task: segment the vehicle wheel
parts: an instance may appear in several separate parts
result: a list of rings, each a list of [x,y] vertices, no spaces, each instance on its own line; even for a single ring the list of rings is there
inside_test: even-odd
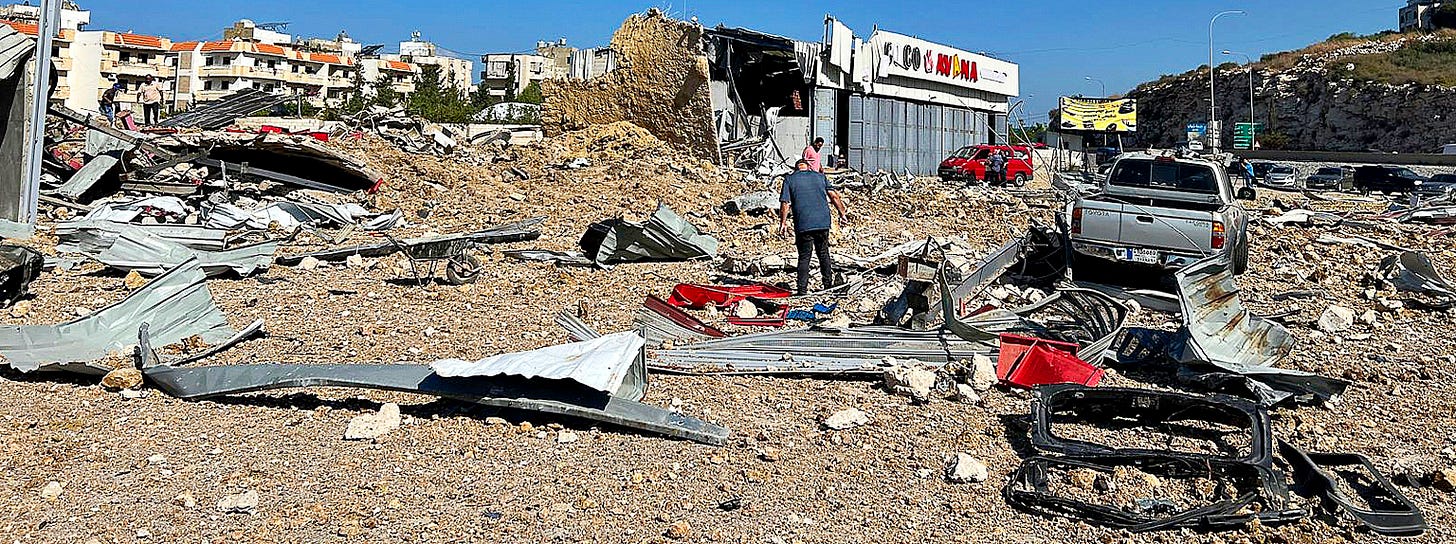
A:
[[[1246,235],[1245,238],[1235,249],[1232,262],[1233,272],[1236,275],[1240,275],[1247,271],[1248,267],[1249,249],[1249,243]]]
[[[482,265],[479,259],[469,253],[463,253],[460,257],[451,259],[447,262],[445,273],[446,283],[453,285],[462,285],[468,283],[473,283],[477,280],[482,269]]]
[[[1016,187],[1024,187],[1026,184],[1027,178],[1026,174],[1022,173],[1017,173],[1014,177],[1014,183]]]

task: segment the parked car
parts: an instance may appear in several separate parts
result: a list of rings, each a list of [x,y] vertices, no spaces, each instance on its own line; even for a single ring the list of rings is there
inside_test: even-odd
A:
[[[1386,194],[1401,193],[1414,191],[1428,179],[1419,175],[1405,167],[1385,165],[1376,166],[1360,166],[1355,169],[1353,177],[1353,185],[1355,189],[1364,194],[1379,192]]]
[[[963,147],[942,161],[939,170],[939,176],[945,181],[982,181],[986,179],[987,160],[993,151],[1004,153],[1008,155],[1006,163],[1006,184],[1023,187],[1033,176],[1033,162],[1031,150],[1025,146],[977,145]]]
[[[1065,212],[1075,259],[1088,258],[1172,270],[1179,269],[1211,255],[1222,253],[1231,259],[1235,273],[1242,273],[1248,262],[1248,213],[1236,199],[1252,200],[1256,194],[1252,188],[1234,189],[1225,165],[1204,158],[1139,152],[1122,155],[1115,163],[1099,194],[1082,197],[1069,204]]]
[[[1348,191],[1353,189],[1353,182],[1347,169],[1342,167],[1322,167],[1305,179],[1305,189],[1318,190]]]
[[[1263,186],[1276,189],[1293,190],[1298,188],[1296,172],[1293,166],[1278,164],[1271,167],[1259,183]]]
[[[1276,166],[1275,163],[1264,161],[1254,161],[1251,162],[1254,172],[1254,178],[1255,182],[1263,180],[1270,170]]]
[[[1437,174],[1431,177],[1417,188],[1415,192],[1425,198],[1440,197],[1452,194],[1456,194],[1456,174],[1451,174]]]

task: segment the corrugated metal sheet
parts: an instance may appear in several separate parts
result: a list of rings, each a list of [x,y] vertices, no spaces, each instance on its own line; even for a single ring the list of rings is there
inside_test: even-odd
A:
[[[814,91],[812,107],[811,137],[821,137],[825,139],[826,150],[833,152],[840,143],[836,135],[836,130],[838,118],[837,111],[837,92],[832,89],[818,88]]]
[[[438,375],[446,378],[509,375],[558,380],[572,380],[597,390],[610,393],[618,390],[634,361],[638,358],[645,343],[644,339],[633,331],[603,336],[582,342],[551,346],[533,351],[504,354],[473,361],[450,359],[433,362],[430,366]]]
[[[13,77],[30,57],[35,48],[35,39],[20,33],[8,25],[0,25],[0,79],[8,80]]]
[[[915,103],[892,98],[855,95],[850,97],[848,146],[850,166],[862,171],[871,172],[880,170],[902,172],[907,169],[918,175],[934,175],[944,157],[963,146],[986,143],[987,127],[986,113],[940,105]]]

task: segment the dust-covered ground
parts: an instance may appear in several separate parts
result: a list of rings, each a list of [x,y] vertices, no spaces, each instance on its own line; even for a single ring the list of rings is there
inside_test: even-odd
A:
[[[917,405],[885,391],[879,381],[788,378],[654,376],[645,401],[731,428],[728,445],[716,447],[572,421],[482,409],[427,397],[345,389],[315,389],[186,402],[157,393],[129,400],[87,379],[8,373],[0,384],[0,536],[7,542],[1306,542],[1379,541],[1368,531],[1311,517],[1289,526],[1218,533],[1178,532],[1136,535],[1072,520],[1029,515],[1007,506],[1000,489],[1025,452],[1026,393],[996,388],[978,406],[949,400]],[[479,251],[486,268],[476,285],[419,287],[396,281],[406,274],[398,256],[308,270],[276,266],[258,278],[209,280],[209,288],[235,328],[265,318],[269,332],[200,364],[425,362],[452,357],[472,359],[569,341],[553,320],[565,308],[604,332],[626,329],[646,294],[666,295],[677,282],[713,282],[721,257],[790,253],[791,243],[774,235],[775,219],[725,215],[720,203],[751,188],[737,177],[702,164],[677,162],[649,137],[619,126],[601,133],[444,159],[404,154],[373,138],[339,145],[392,176],[387,188],[368,202],[378,210],[404,209],[414,223],[404,234],[457,232],[537,216],[547,217],[542,239]],[[1384,470],[1432,472],[1452,466],[1456,396],[1452,313],[1411,308],[1378,312],[1378,322],[1334,335],[1316,334],[1313,323],[1329,304],[1363,312],[1378,305],[1363,293],[1362,275],[1390,251],[1315,243],[1316,228],[1259,226],[1254,230],[1250,273],[1239,279],[1245,302],[1261,314],[1300,310],[1285,319],[1301,344],[1286,366],[1349,379],[1355,383],[1337,404],[1275,411],[1276,435],[1312,449],[1365,452]],[[879,194],[845,193],[852,221],[835,233],[836,251],[871,256],[908,240],[958,235],[981,254],[1024,232],[1031,219],[1049,220],[1054,205],[1043,179],[1027,191],[965,190],[930,180]],[[565,268],[504,258],[499,251],[514,248],[572,249],[589,223],[612,217],[643,218],[661,201],[724,243],[717,261],[620,265],[611,270]],[[30,310],[0,317],[5,324],[57,323],[121,299],[129,292],[121,276],[92,264],[78,272],[47,272],[31,286]],[[1425,226],[1383,225],[1367,235],[1427,253],[1445,270],[1456,262],[1451,239]],[[1453,495],[1427,486],[1402,488],[1423,510],[1432,529],[1415,542],[1455,541]],[[405,426],[373,442],[342,439],[348,421],[387,402],[403,406]],[[991,477],[983,483],[953,484],[940,477],[945,455],[964,452],[985,461]],[[843,431],[824,430],[823,417],[852,406],[870,414],[870,424]],[[247,490],[258,493],[256,514],[222,513],[218,500]],[[1178,322],[1180,317],[1143,310],[1135,319],[1146,326]],[[1103,385],[1159,387],[1112,372]],[[326,247],[316,239],[301,238],[287,253]],[[30,243],[53,253],[54,237],[43,234]],[[1312,202],[1311,206],[1372,209],[1378,206]],[[592,165],[570,170],[559,166],[579,156]],[[1275,297],[1291,291],[1318,291],[1312,298]],[[558,444],[562,430],[581,439]],[[343,243],[370,241],[356,233]]]

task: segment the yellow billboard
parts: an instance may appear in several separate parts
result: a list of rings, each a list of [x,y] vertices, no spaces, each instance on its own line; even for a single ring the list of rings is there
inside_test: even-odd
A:
[[[1137,100],[1127,99],[1060,97],[1060,129],[1067,131],[1130,132],[1136,132],[1137,118]]]

